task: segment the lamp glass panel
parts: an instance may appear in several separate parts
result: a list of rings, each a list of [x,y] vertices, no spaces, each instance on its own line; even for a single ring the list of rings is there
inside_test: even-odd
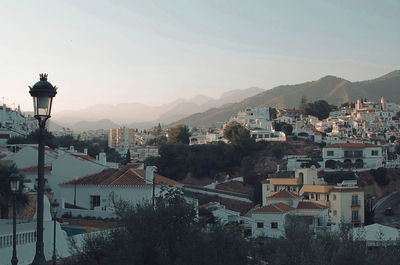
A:
[[[19,180],[11,180],[10,183],[10,188],[12,192],[17,192],[19,190],[19,186],[20,182]]]
[[[44,117],[48,117],[50,116],[52,101],[52,97],[44,96],[40,96],[38,97],[33,97],[34,104],[34,108],[35,116]]]

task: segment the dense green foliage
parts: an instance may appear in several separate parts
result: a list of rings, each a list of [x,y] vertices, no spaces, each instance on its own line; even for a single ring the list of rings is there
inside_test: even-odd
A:
[[[13,199],[14,194],[10,191],[10,178],[9,178],[12,173],[19,173],[15,165],[11,165],[11,166],[0,164],[0,219],[8,218],[8,210],[11,203]],[[22,192],[23,188],[22,184],[19,191],[16,196],[17,202],[17,208],[23,207],[27,203],[28,199],[26,195]]]
[[[273,126],[275,130],[276,131],[280,131],[284,132],[287,136],[292,134],[293,128],[294,127],[290,124],[286,124],[288,123],[275,121],[273,122]]]
[[[302,101],[304,100],[303,97],[300,105],[302,114],[311,115],[316,117],[320,120],[327,119],[325,118],[329,117],[329,113],[332,111],[332,107],[329,103],[324,100],[318,100],[312,103],[307,103]]]
[[[219,172],[224,171],[232,167],[240,165],[241,157],[239,153],[235,151],[233,146],[220,142],[204,145],[194,145],[190,146],[182,144],[174,144],[170,143],[162,144],[159,148],[159,158],[150,157],[144,162],[148,165],[156,165],[160,174],[169,178],[177,180],[184,179],[189,172],[196,178],[208,177],[212,177]]]
[[[246,264],[247,256],[249,249],[242,235],[242,231],[239,227],[234,225],[222,226],[218,224],[208,226],[203,222],[197,220],[193,206],[186,203],[178,191],[169,191],[164,198],[157,198],[155,209],[150,204],[131,206],[122,202],[119,207],[120,223],[120,228],[87,238],[82,249],[75,255],[69,264],[80,265],[101,265],[105,264],[132,265],[139,264],[154,265],[163,264],[167,265],[208,264],[215,265],[222,264],[241,265]]]
[[[63,265],[100,265],[111,264],[126,265],[130,264],[169,265],[175,264],[180,265],[206,265],[244,264],[255,265],[267,264],[274,265],[289,265],[293,264],[308,265],[385,265],[400,264],[400,242],[394,245],[388,245],[383,242],[372,249],[367,247],[362,235],[354,235],[350,225],[341,225],[340,230],[335,232],[321,231],[317,234],[313,233],[305,219],[299,216],[287,215],[285,227],[285,237],[277,238],[267,238],[245,239],[240,225],[233,223],[221,226],[211,215],[203,214],[204,219],[197,220],[193,207],[184,201],[179,191],[173,190],[168,192],[163,198],[157,198],[155,209],[150,205],[134,206],[121,202],[117,208],[120,219],[120,227],[109,231],[87,237],[82,248],[77,250],[74,256],[63,263]]]
[[[230,144],[234,147],[236,151],[240,152],[241,155],[245,155],[249,154],[254,150],[255,146],[255,141],[250,136],[250,131],[245,127],[237,122],[233,121],[229,123],[228,123],[224,129],[223,135],[225,139],[227,139]]]
[[[387,175],[387,169],[382,167],[381,168],[375,169],[371,169],[370,172],[373,176],[375,181],[379,186],[383,187],[387,186],[390,182],[390,180]]]
[[[172,127],[167,130],[168,134],[168,142],[170,143],[174,143],[189,144],[189,138],[191,135],[191,134],[187,126],[182,124],[179,124]]]
[[[399,243],[395,246],[385,246],[383,243],[379,248],[368,249],[362,237],[354,237],[349,225],[342,225],[340,231],[336,232],[321,232],[315,235],[308,229],[308,225],[299,217],[288,215],[285,230],[286,238],[272,239],[268,241],[262,246],[258,248],[258,255],[257,259],[263,260],[272,265],[300,264],[301,265],[318,265],[322,264],[327,265],[373,265],[380,264],[384,265],[395,264],[400,264],[400,254]]]

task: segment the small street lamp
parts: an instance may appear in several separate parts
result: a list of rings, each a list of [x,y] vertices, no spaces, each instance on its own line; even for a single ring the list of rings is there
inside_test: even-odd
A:
[[[53,237],[54,235],[53,242],[53,255],[52,257],[53,265],[56,265],[56,222],[57,214],[59,206],[59,204],[56,199],[51,203],[52,215],[54,223],[54,230]]]
[[[18,259],[16,253],[16,198],[18,191],[19,193],[21,179],[20,175],[16,173],[12,173],[9,178],[10,178],[10,187],[11,191],[13,194],[13,253],[11,261],[12,265],[17,265],[18,263]]]
[[[76,190],[77,182],[77,178],[74,178],[74,210],[76,207]]]
[[[44,208],[43,210],[44,194],[44,132],[47,119],[50,118],[53,97],[57,94],[57,88],[47,81],[47,74],[40,74],[40,81],[36,83],[32,88],[31,86],[29,92],[33,98],[34,110],[34,117],[38,120],[40,132],[39,137],[38,160],[38,177],[37,200],[37,230],[36,253],[32,265],[46,265],[46,260],[44,254],[43,229],[43,216]]]

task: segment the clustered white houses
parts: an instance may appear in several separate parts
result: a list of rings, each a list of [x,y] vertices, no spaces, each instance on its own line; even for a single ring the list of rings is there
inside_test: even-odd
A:
[[[25,117],[22,113],[19,106],[17,109],[12,109],[3,104],[0,108],[0,146],[6,146],[8,139],[17,136],[21,136],[23,137],[27,135],[31,132],[27,126]]]
[[[260,140],[269,141],[286,141],[286,137],[285,133],[279,131],[275,131],[273,127],[273,122],[270,117],[269,108],[248,108],[243,111],[238,112],[237,116],[230,119],[230,121],[235,121],[241,124],[247,128],[250,132],[250,137],[254,138],[257,141],[262,141]]]
[[[295,170],[294,175],[289,173],[270,175],[266,180],[262,182],[262,208],[255,210],[254,213],[261,223],[264,217],[264,224],[268,224],[272,222],[278,222],[272,226],[277,226],[283,228],[285,220],[284,215],[289,214],[300,215],[306,218],[311,226],[315,228],[331,226],[344,222],[351,223],[356,226],[360,226],[364,224],[364,191],[357,184],[357,180],[346,180],[341,183],[330,185],[318,174],[318,170],[314,168],[300,168]],[[263,225],[259,224],[256,231],[264,233],[266,235],[275,235],[279,232],[275,229],[270,233]]]

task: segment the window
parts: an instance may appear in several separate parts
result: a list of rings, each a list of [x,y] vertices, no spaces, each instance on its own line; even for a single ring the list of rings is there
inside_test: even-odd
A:
[[[264,223],[262,222],[257,222],[257,228],[261,229],[264,228]]]
[[[336,195],[334,193],[333,197],[333,200],[336,200]]]
[[[270,190],[270,186],[268,185],[266,187],[268,192]]]
[[[314,199],[314,193],[311,193],[311,199]]]
[[[327,151],[327,156],[333,156],[334,155],[334,151]]]
[[[377,150],[372,150],[371,153],[372,156],[378,156],[379,155],[379,151]]]
[[[352,211],[352,221],[354,222],[355,221],[359,221],[359,213],[357,209],[356,211]]]
[[[337,210],[334,210],[333,213],[334,216],[337,216]]]
[[[91,195],[90,198],[90,205],[92,211],[95,207],[100,206],[100,196],[98,195]]]
[[[271,229],[278,229],[278,222],[271,222]]]

